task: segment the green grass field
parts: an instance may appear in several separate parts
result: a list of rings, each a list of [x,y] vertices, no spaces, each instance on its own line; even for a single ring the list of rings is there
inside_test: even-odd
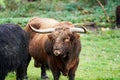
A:
[[[120,30],[109,30],[111,31],[101,32],[94,32],[87,34],[81,34],[82,52],[81,50],[80,61],[78,68],[76,72],[76,79],[74,80],[120,80],[120,41]],[[34,61],[32,60],[28,68],[28,76],[29,80],[41,80],[40,77],[40,70],[39,68],[35,68],[33,64],[34,64]],[[7,80],[15,80],[15,73],[9,73],[6,79]],[[50,70],[48,71],[47,72],[50,79],[51,80],[53,80],[52,75]],[[65,77],[62,75],[61,74],[60,80],[67,80],[67,77]]]

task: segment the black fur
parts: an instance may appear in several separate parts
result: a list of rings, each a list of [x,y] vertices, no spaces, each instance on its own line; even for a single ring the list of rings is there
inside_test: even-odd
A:
[[[28,37],[25,31],[22,30],[18,25],[12,24],[2,24],[4,25],[0,25],[0,80],[5,80],[5,76],[6,77],[8,72],[12,71],[16,71],[16,80],[20,80],[27,79],[27,67],[28,51]]]

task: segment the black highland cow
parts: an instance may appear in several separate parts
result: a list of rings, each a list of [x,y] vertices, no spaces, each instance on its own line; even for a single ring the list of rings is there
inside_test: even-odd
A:
[[[8,72],[12,71],[16,71],[16,80],[24,80],[22,79],[26,80],[27,78],[27,67],[28,51],[28,39],[27,35],[24,30],[21,29],[18,25],[12,24],[2,24],[4,25],[0,25],[0,80],[5,80],[5,76],[6,77]]]

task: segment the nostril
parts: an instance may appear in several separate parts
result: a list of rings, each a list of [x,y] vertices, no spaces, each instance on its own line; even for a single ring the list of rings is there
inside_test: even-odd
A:
[[[54,50],[54,54],[57,56],[61,54],[60,50]]]

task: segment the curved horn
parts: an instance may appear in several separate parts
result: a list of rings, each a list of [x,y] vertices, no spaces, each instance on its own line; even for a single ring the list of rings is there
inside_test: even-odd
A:
[[[33,27],[30,25],[29,26],[34,32],[41,33],[50,33],[56,30],[55,29],[55,28],[42,29],[37,29]]]
[[[84,27],[79,27],[81,28],[70,28],[71,32],[84,33],[88,32],[86,31],[88,30]]]

